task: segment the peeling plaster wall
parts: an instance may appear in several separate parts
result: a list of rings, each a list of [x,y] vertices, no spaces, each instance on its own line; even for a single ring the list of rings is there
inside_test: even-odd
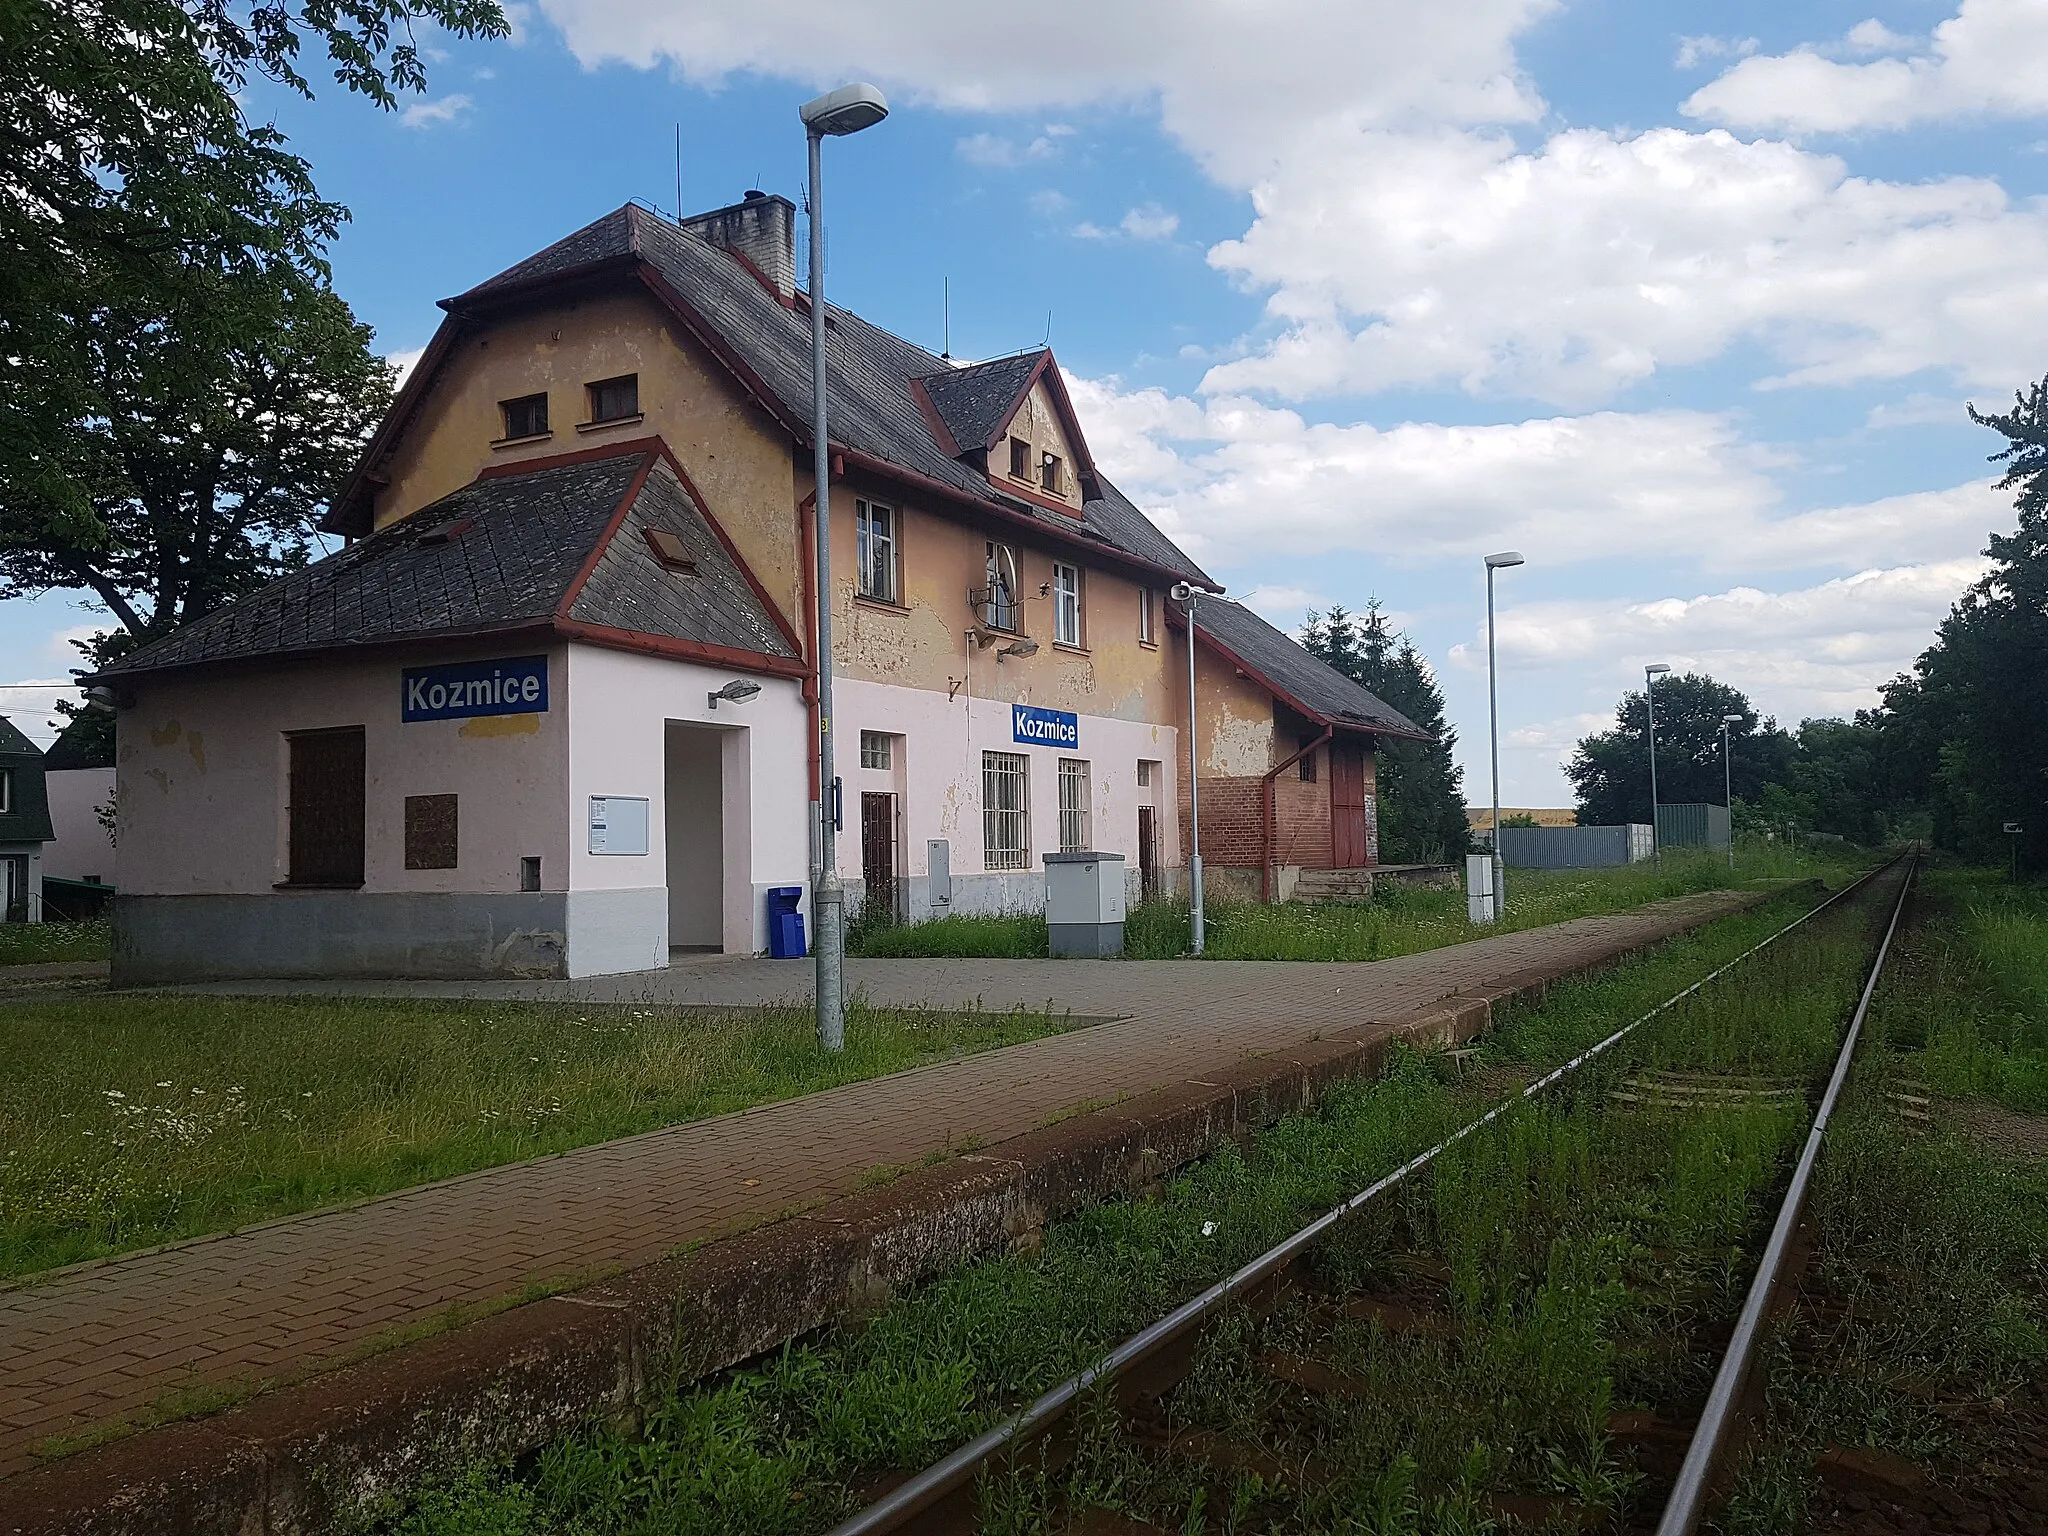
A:
[[[788,620],[803,630],[794,512],[796,492],[789,436],[739,391],[719,364],[682,330],[647,291],[628,287],[500,320],[457,344],[383,469],[390,483],[376,498],[375,521],[380,528],[469,483],[487,466],[564,454],[640,437],[660,436],[699,488],[709,508]],[[587,431],[586,384],[637,372],[642,418]],[[550,437],[493,449],[504,430],[499,401],[544,391],[550,395]]]
[[[1043,379],[1032,387],[989,455],[990,478],[998,487],[1023,484],[1043,495],[1054,495],[1079,514],[1083,506],[1076,468],[1076,458]],[[1050,452],[1058,456],[1063,464],[1062,486],[1057,493],[1045,491],[1037,477],[1041,453]],[[1018,437],[1031,445],[1031,473],[1028,477],[1014,478],[1010,475],[1009,437]]]

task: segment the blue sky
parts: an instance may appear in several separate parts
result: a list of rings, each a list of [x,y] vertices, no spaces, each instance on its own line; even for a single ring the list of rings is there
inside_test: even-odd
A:
[[[1566,803],[1560,761],[1650,660],[1709,670],[1785,721],[1856,708],[1919,651],[2009,511],[1986,484],[1993,437],[1964,420],[1963,400],[1997,406],[2048,364],[2048,9],[2031,0],[1780,5],[1465,0],[1423,8],[1387,0],[1047,2],[1030,17],[927,0],[768,0],[737,10],[693,0],[545,0],[518,8],[514,42],[438,46],[429,94],[389,116],[329,88],[311,105],[259,87],[250,108],[275,120],[355,218],[333,251],[336,285],[394,356],[421,348],[453,294],[633,196],[675,210],[679,125],[683,207],[717,207],[751,186],[798,195],[804,150],[793,108],[816,87],[863,75],[884,85],[897,109],[881,128],[829,147],[830,291],[874,320],[936,349],[949,284],[953,352],[976,358],[1050,340],[1071,378],[1097,460],[1236,593],[1288,628],[1310,607],[1382,599],[1440,669],[1475,803],[1486,798],[1482,553],[1515,546],[1530,558],[1500,591],[1504,802]],[[0,602],[0,679],[61,678],[66,634],[95,624],[73,598]],[[0,691],[0,704],[36,735],[51,690]]]

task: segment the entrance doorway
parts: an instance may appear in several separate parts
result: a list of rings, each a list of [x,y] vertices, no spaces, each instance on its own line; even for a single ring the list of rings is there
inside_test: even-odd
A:
[[[1333,866],[1340,869],[1365,867],[1369,864],[1365,787],[1365,763],[1363,749],[1355,743],[1333,741],[1330,748],[1331,812]]]
[[[30,920],[29,859],[24,856],[0,857],[0,920],[12,923],[24,923]]]
[[[899,917],[896,850],[897,834],[896,795],[888,792],[863,792],[861,798],[861,835],[864,902],[886,902],[885,910]]]
[[[723,731],[669,720],[665,733],[665,814],[670,949],[720,951],[724,945],[724,834]]]
[[[1138,807],[1138,851],[1142,899],[1153,899],[1159,894],[1158,885],[1157,815],[1155,807],[1147,805]]]

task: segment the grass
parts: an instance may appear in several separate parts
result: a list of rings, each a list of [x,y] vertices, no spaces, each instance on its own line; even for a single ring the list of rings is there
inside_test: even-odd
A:
[[[1463,890],[1433,890],[1391,885],[1370,901],[1317,903],[1210,902],[1206,915],[1205,958],[1247,960],[1366,961],[1418,952],[1483,936],[1629,909],[1652,901],[1765,880],[1839,876],[1869,861],[1863,851],[1836,847],[1806,852],[1755,843],[1741,848],[1733,871],[1723,855],[1704,852],[1668,855],[1661,871],[1648,863],[1601,870],[1509,871],[1503,919],[1490,929],[1469,924]],[[1038,957],[1048,953],[1044,915],[1022,914],[951,916],[909,924],[868,917],[849,926],[848,953],[876,957]],[[1131,908],[1126,923],[1124,959],[1171,959],[1187,955],[1191,944],[1187,902],[1160,899]]]
[[[519,1464],[460,1466],[380,1523],[407,1536],[467,1533],[813,1533],[849,1512],[878,1474],[922,1465],[1468,1117],[1485,1096],[1477,1082],[1552,1064],[1753,943],[1791,915],[1783,901],[1721,922],[1601,976],[1555,986],[1541,1007],[1512,1016],[1481,1050],[1479,1079],[1447,1058],[1402,1054],[1383,1078],[1334,1089],[1319,1114],[1287,1118],[1243,1151],[1229,1144],[1150,1200],[1106,1204],[1048,1228],[1039,1252],[967,1265],[852,1325],[788,1347],[764,1365],[683,1389],[658,1402],[635,1430],[594,1426]],[[1339,1471],[1312,1496],[1246,1473],[1227,1483],[1137,1448],[1110,1415],[1084,1417],[1077,1456],[1063,1472],[997,1478],[984,1487],[984,1531],[1057,1530],[1060,1509],[1095,1504],[1174,1530],[1488,1530],[1482,1500],[1498,1489],[1532,1485],[1600,1503],[1624,1494],[1628,1475],[1600,1434],[1605,1415],[1627,1390],[1622,1348],[1732,1303],[1729,1249],[1754,1231],[1762,1200],[1804,1121],[1796,1099],[1706,1115],[1605,1113],[1601,1092],[1616,1066],[1556,1102],[1512,1116],[1441,1163],[1437,1175],[1348,1229],[1322,1263],[1352,1284],[1385,1268],[1391,1248],[1426,1246],[1444,1255],[1457,1344],[1352,1331],[1348,1366],[1384,1388],[1317,1431],[1320,1457]],[[1639,1062],[1674,1068],[1712,1063],[1806,1076],[1826,1057],[1856,984],[1863,926],[1840,915],[1823,920],[1647,1030]],[[1233,1432],[1272,1395],[1252,1363],[1305,1323],[1298,1309],[1217,1328],[1169,1409],[1182,1422]]]
[[[344,999],[252,999],[134,995],[15,1003],[0,1014],[0,1276],[15,1276],[345,1201],[797,1095],[1061,1031],[1065,1021],[1042,1013],[981,1014],[850,1009],[845,1052],[828,1058],[816,1046],[807,1011],[705,1013],[662,1008]]]
[[[2012,1441],[2044,1431],[2037,1411],[2031,1422],[2008,1410],[2048,1364],[2048,1167],[1969,1134],[1971,1110],[1989,1103],[2041,1112],[2048,1011],[2048,892],[2007,887],[1994,872],[1940,871],[1925,877],[1917,923],[1905,931],[1872,1007],[1867,1047],[1829,1134],[1810,1210],[1817,1239],[1807,1305],[1777,1337],[1769,1361],[1768,1417],[1722,1525],[1731,1536],[1784,1536],[1803,1527],[1825,1497],[1814,1472],[1816,1455],[1832,1447],[1866,1447],[1910,1460],[1964,1499],[1998,1501],[2001,1470],[2025,1463]],[[1920,1130],[1900,1119],[1888,1094],[1935,1095],[1935,1122]],[[1978,1529],[1983,1506],[1949,1505],[1954,1529]]]
[[[0,967],[82,961],[105,961],[110,955],[110,928],[105,918],[78,922],[12,923],[0,924]]]

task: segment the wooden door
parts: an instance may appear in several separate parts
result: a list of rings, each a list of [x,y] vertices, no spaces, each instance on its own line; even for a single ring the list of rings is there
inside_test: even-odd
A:
[[[1330,749],[1330,783],[1333,868],[1359,868],[1369,864],[1365,790],[1365,766],[1363,749],[1355,744],[1333,739]]]
[[[863,792],[861,807],[861,826],[864,900],[885,902],[887,910],[894,912],[896,905],[896,796],[892,793]]]
[[[1150,806],[1140,806],[1138,810],[1138,850],[1141,878],[1141,891],[1144,898],[1150,899],[1158,894],[1157,833],[1156,809]]]

